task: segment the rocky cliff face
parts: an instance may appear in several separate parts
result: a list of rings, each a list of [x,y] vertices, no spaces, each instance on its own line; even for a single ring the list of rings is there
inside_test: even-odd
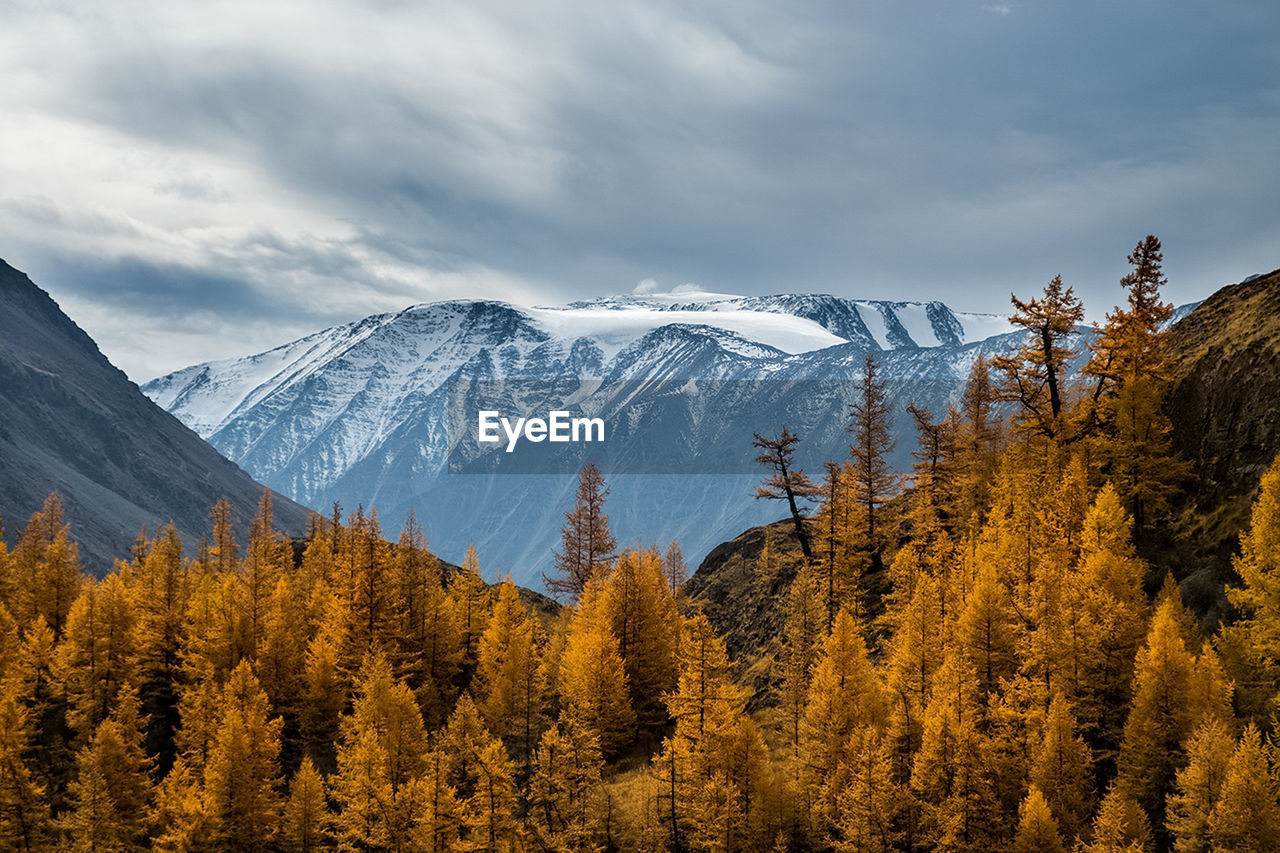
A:
[[[1174,359],[1176,380],[1167,408],[1175,426],[1173,438],[1176,447],[1195,467],[1197,496],[1206,500],[1251,492],[1280,449],[1280,270],[1220,289],[1171,329],[1169,344]]]
[[[1207,623],[1233,618],[1223,592],[1225,585],[1238,582],[1231,564],[1238,547],[1239,531],[1247,524],[1260,477],[1280,452],[1280,270],[1220,289],[1172,328],[1169,343],[1174,365],[1174,384],[1165,407],[1173,424],[1173,445],[1193,467],[1185,501],[1164,542],[1157,544],[1148,558],[1174,572],[1181,582],[1185,599],[1203,614]]]
[[[0,260],[0,509],[10,542],[51,491],[59,491],[85,566],[93,572],[108,569],[115,558],[126,557],[131,543],[145,525],[151,531],[173,519],[186,542],[192,546],[209,529],[208,510],[221,496],[229,497],[241,535],[245,535],[263,487],[172,416],[146,398],[123,373],[111,365],[88,336],[60,310],[55,302],[20,272]],[[288,533],[302,533],[308,513],[303,507],[281,496],[275,501],[276,525]]]

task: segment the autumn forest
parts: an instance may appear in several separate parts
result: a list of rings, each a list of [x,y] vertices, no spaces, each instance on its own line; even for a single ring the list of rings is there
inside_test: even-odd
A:
[[[781,634],[754,659],[730,658],[722,634],[684,588],[688,571],[678,545],[621,550],[609,530],[606,478],[587,465],[545,588],[557,602],[505,582],[486,584],[474,548],[457,568],[436,558],[412,517],[399,532],[382,530],[375,509],[313,515],[305,540],[288,540],[273,528],[271,493],[264,494],[248,536],[238,542],[227,501],[212,506],[207,537],[183,543],[172,525],[143,535],[103,578],[85,574],[56,493],[17,531],[0,529],[0,849],[26,851],[738,851],[1206,852],[1280,850],[1280,754],[1273,743],[1280,686],[1280,463],[1264,476],[1225,591],[1231,618],[1208,621],[1186,604],[1171,571],[1146,556],[1172,515],[1191,466],[1173,451],[1165,406],[1169,381],[1161,244],[1150,236],[1133,249],[1122,303],[1083,338],[1084,307],[1059,277],[1033,298],[1013,300],[1012,324],[1028,333],[1021,349],[974,362],[963,397],[946,413],[908,407],[919,438],[906,478],[889,467],[891,407],[870,356],[849,413],[849,456],[808,475],[792,464],[803,438],[785,429],[756,439],[763,478],[756,497],[775,501],[786,521],[756,560],[761,588],[782,578]],[[742,677],[755,664],[767,670],[756,682]]]

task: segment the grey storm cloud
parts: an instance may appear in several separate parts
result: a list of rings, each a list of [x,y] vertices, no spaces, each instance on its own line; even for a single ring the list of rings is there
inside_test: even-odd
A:
[[[1173,300],[1199,299],[1215,286],[1280,265],[1280,163],[1273,144],[1280,126],[1280,9],[1267,2],[976,2],[494,3],[217,2],[161,4],[124,0],[100,11],[26,1],[0,9],[0,101],[8,127],[0,142],[0,253],[68,302],[110,355],[137,379],[201,359],[260,349],[325,324],[428,299],[475,295],[539,303],[628,290],[643,278],[739,293],[818,290],[853,296],[940,299],[969,310],[1003,310],[1011,290],[1028,293],[1060,271],[1099,315],[1116,299],[1126,253],[1148,231],[1164,239]],[[145,346],[128,329],[148,328]]]

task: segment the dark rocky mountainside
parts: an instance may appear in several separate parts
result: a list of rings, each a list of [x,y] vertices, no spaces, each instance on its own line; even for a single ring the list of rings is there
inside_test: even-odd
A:
[[[0,513],[11,541],[52,490],[59,492],[85,567],[98,574],[108,569],[113,559],[127,556],[129,547],[145,524],[150,531],[172,519],[190,548],[209,529],[208,509],[223,495],[231,501],[238,532],[247,534],[248,522],[255,511],[262,487],[197,435],[150,400],[101,354],[94,342],[27,276],[0,260]],[[275,525],[289,534],[301,534],[309,511],[285,497],[275,498]]]
[[[1252,491],[1280,448],[1280,270],[1220,289],[1171,329],[1169,342],[1177,379],[1167,407],[1176,427],[1172,437],[1180,453],[1194,464],[1198,496],[1230,496]]]
[[[1181,581],[1186,598],[1212,621],[1228,616],[1222,592],[1224,584],[1236,581],[1230,559],[1238,550],[1238,534],[1245,525],[1262,474],[1280,451],[1280,274],[1279,270],[1220,289],[1171,329],[1169,343],[1175,380],[1166,407],[1173,424],[1172,440],[1176,449],[1192,466],[1193,477],[1187,488],[1187,499],[1163,557]]]

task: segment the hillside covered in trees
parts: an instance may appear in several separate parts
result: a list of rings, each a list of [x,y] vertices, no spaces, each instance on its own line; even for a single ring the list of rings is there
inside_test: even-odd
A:
[[[1143,558],[1170,524],[1191,467],[1175,451],[1165,403],[1172,380],[1159,241],[1150,236],[1134,249],[1125,300],[1097,331],[1082,383],[1062,383],[1068,336],[1084,315],[1070,288],[1056,277],[1036,298],[1014,301],[1014,323],[1028,331],[1025,347],[1004,359],[976,362],[961,405],[945,413],[911,410],[920,437],[908,488],[884,466],[888,410],[871,360],[849,418],[851,457],[832,461],[816,480],[789,465],[800,435],[758,436],[766,476],[758,494],[788,507],[787,538],[764,532],[739,584],[768,589],[780,640],[766,672],[747,673],[686,587],[679,547],[619,550],[607,524],[607,485],[592,465],[585,467],[549,584],[566,602],[558,612],[530,611],[510,581],[486,586],[473,551],[457,570],[437,562],[412,519],[392,542],[371,510],[313,518],[302,544],[277,533],[268,492],[245,542],[236,540],[225,501],[213,508],[206,537],[184,544],[172,525],[144,538],[101,580],[85,576],[56,495],[0,551],[0,848],[17,850],[546,851],[1268,851],[1280,848],[1280,758],[1272,747],[1280,680],[1280,462],[1267,471],[1239,539],[1228,619],[1205,630],[1164,565]]]

